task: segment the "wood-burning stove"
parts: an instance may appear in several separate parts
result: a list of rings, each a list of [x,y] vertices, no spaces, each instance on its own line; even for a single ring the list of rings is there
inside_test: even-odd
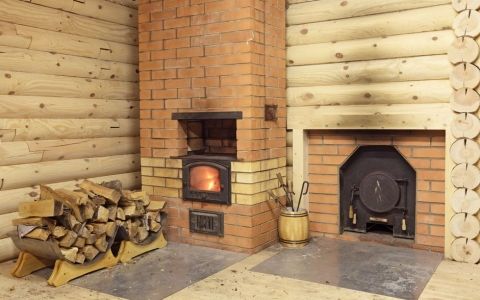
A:
[[[184,199],[231,205],[231,159],[228,157],[199,155],[192,155],[190,156],[182,157],[182,190]]]
[[[392,146],[360,146],[347,160],[340,168],[340,207],[341,231],[353,231],[366,233],[371,229],[380,225],[385,228],[389,228],[395,237],[414,238],[415,230],[415,216],[416,172],[401,154]]]
[[[234,111],[236,112],[206,112],[172,113],[172,120],[179,120],[186,132],[188,149],[187,155],[178,157],[182,159],[182,190],[184,199],[189,200],[231,205],[231,161],[236,160],[236,120],[242,118],[242,112]]]

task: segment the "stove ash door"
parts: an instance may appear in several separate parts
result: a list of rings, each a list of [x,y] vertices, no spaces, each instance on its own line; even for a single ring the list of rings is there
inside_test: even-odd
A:
[[[382,224],[382,228],[391,230],[394,236],[413,239],[415,232],[415,211],[416,177],[415,171],[401,154],[392,146],[360,146],[340,168],[340,210],[341,231],[352,231],[366,233]]]

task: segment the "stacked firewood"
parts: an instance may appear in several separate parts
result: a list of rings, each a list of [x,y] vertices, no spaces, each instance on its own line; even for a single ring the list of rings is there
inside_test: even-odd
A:
[[[123,190],[119,181],[108,182],[101,185],[86,180],[79,184],[79,189],[74,191],[63,189],[54,190],[46,186],[41,186],[40,199],[33,202],[21,203],[19,207],[19,215],[23,218],[13,220],[13,224],[17,226],[18,235],[22,239],[33,239],[51,243],[59,248],[63,259],[76,263],[82,263],[93,260],[99,253],[106,252],[113,242],[118,230],[124,229],[122,238],[138,244],[144,242],[150,234],[161,231],[161,215],[160,211],[164,206],[164,202],[151,200],[144,191],[137,191]]]

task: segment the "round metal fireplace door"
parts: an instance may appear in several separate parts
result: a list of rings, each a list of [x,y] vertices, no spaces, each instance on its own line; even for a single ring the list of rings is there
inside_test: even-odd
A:
[[[389,175],[383,172],[372,172],[365,176],[361,181],[359,188],[360,201],[365,205],[366,208],[373,212],[380,213],[385,213],[390,211],[395,208],[400,198],[400,188],[397,182]]]

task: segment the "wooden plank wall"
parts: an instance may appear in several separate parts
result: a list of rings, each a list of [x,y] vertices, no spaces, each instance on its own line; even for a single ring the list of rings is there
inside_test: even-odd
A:
[[[450,114],[448,102],[452,91],[449,82],[451,67],[447,58],[447,51],[454,37],[451,27],[456,14],[451,5],[451,0],[378,0],[374,1],[354,0],[345,1],[333,0],[310,1],[300,0],[289,0],[287,11],[287,76],[288,128],[301,130],[310,129],[447,129]],[[293,154],[291,132],[287,137],[288,173],[292,175]]]
[[[97,181],[120,179],[127,188],[140,187],[138,72],[137,12],[135,0],[60,0],[1,0],[0,5],[0,230],[0,261],[13,258],[17,251],[5,233],[13,229],[10,222],[15,217],[18,203],[33,200],[38,194],[38,184],[49,184],[53,187],[73,188],[81,178],[93,178]]]
[[[448,80],[451,68],[445,54],[454,37],[451,27],[455,14],[451,6],[451,0],[351,0],[347,1],[329,0],[316,1],[290,0],[287,12],[287,75],[288,127],[309,129],[332,128],[351,129],[355,128],[426,129],[441,129],[447,126],[444,115],[448,113],[448,101],[452,91]]]

